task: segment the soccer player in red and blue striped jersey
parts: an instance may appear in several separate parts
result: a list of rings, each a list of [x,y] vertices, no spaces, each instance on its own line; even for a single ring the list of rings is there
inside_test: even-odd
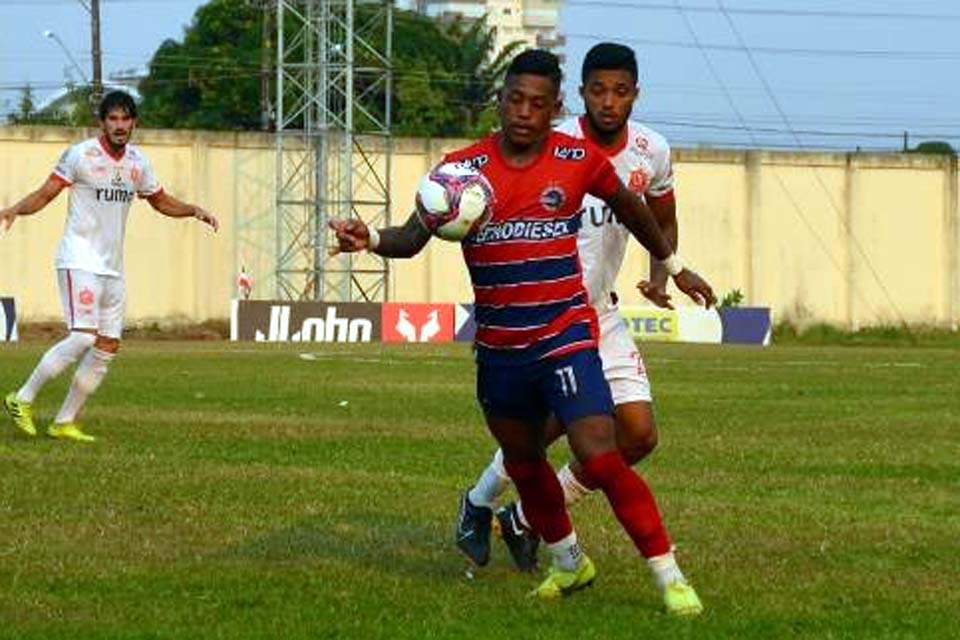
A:
[[[645,203],[622,184],[608,159],[592,142],[551,131],[551,121],[559,112],[561,74],[556,56],[544,50],[525,50],[510,65],[498,101],[501,129],[476,144],[448,155],[444,161],[467,161],[486,176],[495,191],[493,214],[487,224],[462,243],[475,294],[477,330],[477,394],[489,428],[503,451],[505,467],[523,501],[526,518],[541,536],[554,559],[546,579],[534,592],[542,598],[556,597],[590,584],[596,575],[592,562],[582,553],[565,508],[563,492],[545,455],[544,430],[548,416],[555,414],[566,429],[571,449],[594,484],[604,492],[618,518],[639,549],[662,534],[662,524],[642,518],[645,486],[617,451],[611,394],[597,352],[597,315],[587,300],[577,248],[578,212],[584,194],[592,194],[604,201],[631,232],[656,258],[665,261],[678,289],[708,305],[714,303],[713,291],[703,279],[681,265]],[[420,251],[431,237],[415,211],[403,226],[372,231],[360,220],[331,220],[341,252],[368,250],[389,258],[411,257]]]

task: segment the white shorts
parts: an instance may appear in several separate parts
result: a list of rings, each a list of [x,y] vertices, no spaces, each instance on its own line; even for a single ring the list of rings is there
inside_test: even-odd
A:
[[[58,281],[64,318],[69,330],[80,329],[93,329],[101,336],[118,339],[122,338],[125,302],[125,283],[123,278],[100,275],[77,269],[57,269]]]
[[[609,384],[615,406],[631,402],[652,402],[650,385],[641,355],[625,324],[624,320],[615,307],[604,310],[598,310],[600,331],[599,352],[602,362],[604,374]]]

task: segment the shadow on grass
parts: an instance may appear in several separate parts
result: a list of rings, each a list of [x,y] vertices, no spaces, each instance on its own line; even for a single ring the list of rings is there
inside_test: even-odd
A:
[[[244,544],[223,553],[224,557],[273,563],[313,561],[344,563],[378,572],[420,578],[440,578],[447,580],[453,575],[461,574],[466,564],[454,548],[451,531],[441,530],[437,527],[412,522],[408,516],[370,511],[355,511],[350,513],[340,513],[333,517],[318,516],[304,519],[294,525],[272,531],[265,535],[251,539]]]

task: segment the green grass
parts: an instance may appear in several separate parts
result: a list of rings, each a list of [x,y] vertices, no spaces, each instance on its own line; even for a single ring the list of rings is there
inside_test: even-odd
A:
[[[542,604],[524,597],[535,581],[514,571],[498,542],[491,565],[468,582],[451,542],[457,495],[485,465],[493,449],[473,399],[474,369],[466,347],[308,347],[317,359],[303,360],[295,348],[211,343],[128,343],[85,415],[85,424],[102,439],[92,446],[19,438],[6,426],[0,437],[0,638],[514,638],[956,638],[960,617],[960,362],[956,349],[773,347],[768,349],[646,345],[657,401],[662,446],[641,468],[652,484],[679,548],[678,555],[709,610],[699,620],[679,621],[664,616],[646,570],[599,495],[574,509],[575,524],[600,573],[597,586],[560,603]],[[29,373],[46,344],[27,343],[0,350],[0,389],[11,389]],[[44,423],[54,413],[68,381],[66,377],[45,390],[37,404]],[[558,462],[566,456],[562,444],[553,453]]]
[[[864,327],[855,331],[828,324],[815,324],[800,328],[788,321],[775,324],[772,331],[772,343],[779,345],[837,346],[930,347],[960,349],[960,331],[939,327],[916,325],[891,326],[887,325]]]

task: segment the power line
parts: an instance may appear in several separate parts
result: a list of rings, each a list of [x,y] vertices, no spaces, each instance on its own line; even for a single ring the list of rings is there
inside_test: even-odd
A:
[[[791,9],[726,8],[728,14],[781,17],[816,17],[854,19],[893,19],[897,20],[960,21],[960,14],[859,11],[839,11]],[[573,6],[607,8],[612,7],[655,11],[717,14],[722,12],[719,8],[700,5],[673,5],[664,3],[630,2],[611,0],[566,0],[566,6]]]
[[[868,268],[891,308],[899,319],[902,326],[907,327],[905,318],[896,303],[853,230],[840,211],[831,192],[826,185],[819,170],[813,166],[813,173],[833,212]],[[735,38],[746,55],[755,74],[768,94],[769,98],[788,129],[793,130],[790,120],[756,61],[754,56],[732,18],[726,10],[723,0],[715,0]],[[782,177],[777,173],[778,179],[793,206],[804,222],[822,244],[822,240],[802,211],[792,194],[787,187]],[[875,316],[879,316],[859,289],[854,289],[855,294],[859,294],[860,298]],[[802,142],[794,130],[793,136],[798,145]],[[831,253],[827,252],[837,267]],[[839,273],[846,273],[842,268]],[[690,25],[691,33],[695,33]]]
[[[820,57],[853,57],[878,59],[891,58],[902,60],[948,61],[960,59],[960,51],[928,50],[905,50],[883,49],[874,50],[854,49],[822,49],[760,46],[751,48],[751,52],[773,55],[790,55]],[[703,49],[743,53],[745,50],[742,45],[709,44],[675,40],[661,40],[627,37],[618,37],[619,40],[650,46],[658,46],[691,49]],[[597,34],[574,32],[569,32],[565,34],[568,39],[602,40],[606,37]]]

